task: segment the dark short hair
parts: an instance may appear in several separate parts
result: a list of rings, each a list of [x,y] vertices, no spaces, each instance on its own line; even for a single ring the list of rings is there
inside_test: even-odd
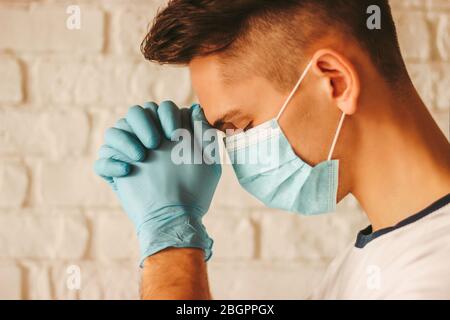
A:
[[[338,34],[350,37],[368,54],[380,73],[390,80],[396,79],[406,71],[400,51],[394,22],[388,0],[170,0],[165,8],[159,11],[151,26],[150,30],[141,45],[141,50],[147,60],[164,64],[187,64],[196,57],[218,53],[226,57],[238,57],[240,52],[246,52],[245,58],[253,57],[259,60],[263,74],[279,82],[293,82],[298,76],[298,70],[285,71],[298,64],[298,58],[304,55],[304,50],[310,44],[320,39],[325,34]],[[370,5],[378,5],[381,10],[381,29],[370,30],[366,23],[368,18],[367,9]]]

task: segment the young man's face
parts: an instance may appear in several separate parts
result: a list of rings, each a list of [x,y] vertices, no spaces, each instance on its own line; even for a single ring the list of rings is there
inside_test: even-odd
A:
[[[284,96],[274,90],[270,82],[263,78],[251,74],[228,84],[223,78],[222,71],[219,62],[215,56],[208,56],[194,59],[189,66],[194,90],[205,113],[208,122],[221,131],[225,131],[229,129],[241,130],[245,130],[258,125],[276,116],[283,103]]]
[[[216,56],[211,56],[195,58],[189,65],[194,90],[204,111],[208,122],[216,128],[222,131],[231,130],[246,130],[276,117],[289,94],[291,89],[284,93],[279,92],[269,80],[250,74],[231,82],[223,79],[223,67]],[[337,125],[337,110],[330,111],[330,102],[321,91],[321,87],[318,83],[318,79],[310,72],[281,118],[280,123],[284,132],[295,151],[301,158],[311,164],[316,164],[324,161]]]

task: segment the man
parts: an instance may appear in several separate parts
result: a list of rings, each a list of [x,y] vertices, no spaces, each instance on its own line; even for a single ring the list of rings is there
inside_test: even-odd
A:
[[[115,189],[125,210],[136,226],[143,259],[142,297],[157,299],[210,299],[205,263],[211,256],[212,242],[200,220],[208,208],[221,172],[217,161],[204,161],[200,164],[175,164],[171,152],[176,146],[174,136],[179,128],[195,134],[191,150],[206,148],[193,129],[197,121],[206,129],[209,124],[222,131],[239,130],[244,131],[225,140],[230,157],[259,146],[265,141],[276,142],[276,152],[268,153],[269,163],[233,164],[241,185],[268,206],[309,215],[333,211],[336,204],[350,193],[356,197],[373,225],[359,233],[355,244],[333,263],[312,297],[329,299],[450,298],[450,144],[434,121],[414,88],[406,70],[398,45],[395,28],[387,1],[321,0],[245,0],[241,1],[173,0],[158,15],[142,46],[146,59],[161,63],[189,65],[194,89],[201,105],[180,110],[171,102],[132,107],[125,118],[106,133],[106,145],[102,147],[96,169]],[[381,10],[381,29],[370,30],[366,25],[367,7],[377,5]],[[367,272],[375,267],[380,276],[380,282],[374,289],[367,280]],[[256,136],[264,129],[269,129],[262,139]]]

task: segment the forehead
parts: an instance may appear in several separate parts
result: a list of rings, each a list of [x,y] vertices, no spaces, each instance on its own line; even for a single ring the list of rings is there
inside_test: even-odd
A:
[[[235,78],[231,80],[224,77],[224,68],[228,67],[215,55],[200,57],[194,59],[190,62],[189,66],[193,88],[209,122],[213,123],[222,116],[232,109],[238,108],[242,113],[251,114],[258,111],[262,112],[265,105],[270,105],[271,101],[277,104],[280,96],[269,81],[250,72],[246,73],[241,70],[235,70],[234,74]],[[231,68],[238,68],[235,64]],[[230,73],[229,69],[226,73]]]
[[[212,55],[193,59],[190,63],[189,66],[193,88],[197,97],[205,112],[205,114],[209,121],[218,116],[218,114],[229,102],[229,98],[231,95],[231,87],[225,83],[222,74],[222,67],[217,57]]]

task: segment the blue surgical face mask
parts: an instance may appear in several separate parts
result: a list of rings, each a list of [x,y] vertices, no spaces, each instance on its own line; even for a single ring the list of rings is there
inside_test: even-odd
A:
[[[309,165],[296,155],[279,124],[279,120],[288,105],[305,77],[312,66],[312,62],[310,62],[287,99],[276,118],[251,129],[225,138],[225,144],[236,175],[242,187],[269,207],[307,215],[312,215],[335,211],[337,199],[339,160],[332,160],[332,155],[346,114],[342,115],[327,161],[321,163],[313,167]]]

